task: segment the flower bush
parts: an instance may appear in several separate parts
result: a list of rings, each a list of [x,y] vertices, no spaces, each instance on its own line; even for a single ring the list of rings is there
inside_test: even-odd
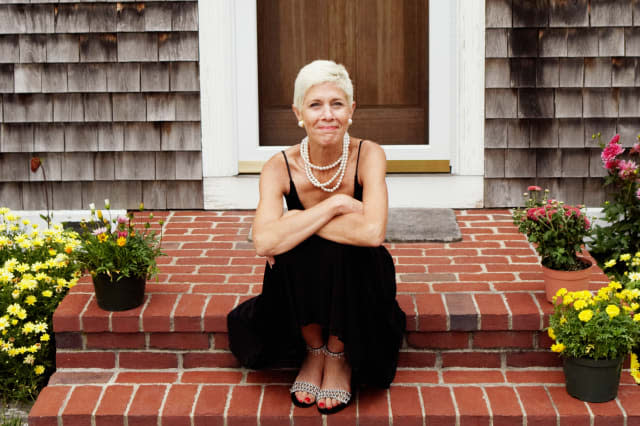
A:
[[[588,291],[568,292],[564,289],[560,289],[554,298],[554,312],[550,318],[549,336],[556,341],[550,349],[564,357],[602,359],[614,359],[628,355],[640,337],[640,289],[623,288],[621,283],[612,280],[608,286],[601,288],[595,295]],[[640,382],[640,376],[636,373],[633,377]]]
[[[69,289],[76,285],[81,273],[70,258],[80,245],[77,233],[64,231],[61,225],[55,224],[50,229],[40,230],[37,225],[17,217],[7,208],[0,208],[0,393],[6,398],[23,400],[34,398],[53,372],[55,357],[55,346],[51,332],[53,312]]]
[[[626,150],[620,145],[620,135],[615,135],[607,145],[602,145],[603,149],[601,156],[603,166],[609,174],[605,179],[605,185],[612,190],[613,201],[606,201],[603,208],[604,218],[610,225],[605,227],[598,226],[594,227],[593,241],[590,245],[590,251],[600,264],[609,259],[616,258],[625,253],[634,253],[640,251],[640,180],[638,176],[638,163],[632,159],[640,156],[640,142],[636,143],[629,151],[627,160],[622,158]],[[615,268],[618,275],[624,272],[624,266],[620,265]],[[599,139],[600,133],[591,137]]]
[[[81,234],[82,246],[74,252],[74,257],[83,268],[89,271],[92,275],[105,274],[112,278],[119,280],[125,277],[134,277],[150,279],[157,275],[158,270],[156,262],[156,258],[164,253],[161,252],[162,230],[159,235],[155,230],[152,230],[149,222],[144,223],[142,230],[136,228],[133,222],[134,216],[131,212],[125,217],[105,218],[101,210],[95,210],[95,205],[91,204],[91,217],[89,221],[84,221],[80,224],[83,230]],[[105,200],[105,209],[110,215],[110,205],[109,200]],[[143,211],[144,207],[141,203],[139,211]],[[152,212],[148,219],[153,219]],[[164,221],[159,221],[161,226]]]
[[[548,198],[549,191],[545,190],[542,194],[542,188],[535,186],[528,187],[529,193],[523,194],[527,197],[524,209],[514,209],[513,216],[514,224],[518,227],[519,231],[526,235],[529,242],[535,243],[537,251],[541,258],[541,264],[550,269],[567,271],[583,269],[587,266],[578,257],[584,238],[590,235],[590,221],[582,212],[580,207],[566,205],[562,202]]]

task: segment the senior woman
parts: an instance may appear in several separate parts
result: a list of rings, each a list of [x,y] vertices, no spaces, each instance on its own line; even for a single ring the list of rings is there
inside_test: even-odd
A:
[[[228,315],[230,348],[244,366],[259,368],[287,359],[304,359],[290,392],[293,403],[301,408],[316,404],[321,413],[331,414],[345,408],[351,401],[352,384],[366,384],[386,388],[393,380],[406,319],[395,299],[396,287],[393,260],[383,245],[388,207],[385,177],[386,161],[383,149],[373,142],[352,137],[347,133],[355,108],[352,84],[345,68],[331,61],[317,60],[303,67],[296,78],[293,109],[299,126],[305,129],[307,135],[301,142],[272,157],[263,167],[259,183],[260,197],[253,225],[253,241],[258,254],[267,257],[262,291],[260,295],[241,304]],[[289,210],[283,210],[283,196]]]

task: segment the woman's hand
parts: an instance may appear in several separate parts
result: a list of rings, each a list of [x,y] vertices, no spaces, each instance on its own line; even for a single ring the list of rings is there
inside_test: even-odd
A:
[[[358,213],[362,214],[364,212],[363,207],[363,203],[348,195],[344,194],[336,194],[331,197],[332,201],[337,202],[337,214],[340,215],[352,213]]]

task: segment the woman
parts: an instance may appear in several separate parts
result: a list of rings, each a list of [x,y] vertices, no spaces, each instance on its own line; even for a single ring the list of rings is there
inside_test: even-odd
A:
[[[405,316],[395,300],[395,273],[392,258],[382,244],[385,234],[388,205],[385,178],[386,162],[384,151],[375,143],[351,137],[347,132],[355,109],[352,84],[345,68],[331,61],[315,61],[302,68],[296,78],[293,111],[308,135],[300,143],[274,156],[264,165],[260,179],[260,198],[253,226],[253,239],[258,255],[267,256],[262,294],[240,305],[228,315],[228,324],[231,350],[245,366],[257,368],[294,356],[305,357],[291,391],[292,402],[301,408],[316,405],[321,413],[334,413],[347,406],[351,400],[351,382],[388,387],[393,379],[405,324]],[[288,211],[283,211],[282,196],[286,199]]]

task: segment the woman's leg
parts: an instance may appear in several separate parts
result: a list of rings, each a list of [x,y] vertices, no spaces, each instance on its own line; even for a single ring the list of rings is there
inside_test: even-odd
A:
[[[330,389],[339,390],[343,390],[351,392],[351,368],[344,356],[340,357],[325,356],[324,367],[324,371],[321,389],[326,390]],[[337,336],[330,335],[327,344],[327,349],[333,353],[340,353],[344,351],[344,345]],[[336,399],[326,398],[318,401],[318,407],[330,409],[340,404]]]
[[[322,382],[322,377],[324,362],[324,355],[321,353],[315,353],[308,352],[295,381],[305,382],[319,386]],[[303,338],[308,346],[312,348],[321,348],[324,344],[322,333],[322,327],[318,324],[311,324],[301,328]],[[295,394],[298,401],[309,404],[314,402],[316,396],[303,392],[296,392]]]

